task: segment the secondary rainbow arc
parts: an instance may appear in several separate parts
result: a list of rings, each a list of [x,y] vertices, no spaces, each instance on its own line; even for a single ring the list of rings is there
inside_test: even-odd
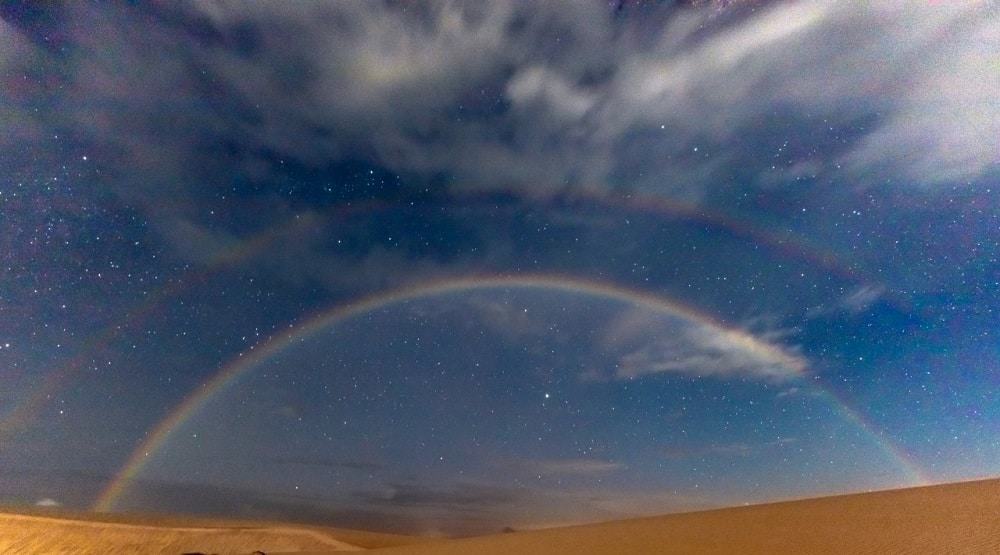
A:
[[[45,376],[35,391],[16,403],[0,419],[0,435],[26,426],[88,363],[130,330],[134,330],[149,321],[166,303],[194,285],[205,281],[215,274],[258,255],[281,238],[293,235],[297,230],[306,229],[316,223],[317,214],[307,213],[289,219],[285,224],[264,230],[235,247],[219,254],[202,269],[192,271],[178,280],[166,285],[120,319],[96,334],[79,354]],[[795,236],[777,234],[738,219],[691,204],[653,194],[631,193],[620,195],[599,194],[600,187],[582,188],[571,196],[530,199],[529,205],[543,208],[570,209],[581,207],[604,207],[703,224],[766,246],[785,256],[804,261],[831,274],[853,282],[874,283],[869,276],[859,275],[856,269],[840,262],[835,253],[818,249]],[[335,206],[323,212],[326,217],[347,217],[393,208],[392,204],[380,199]],[[468,193],[448,199],[426,199],[416,207],[433,205],[440,202],[470,207],[491,205],[496,199],[489,194]],[[887,301],[896,302],[894,298],[887,296]]]

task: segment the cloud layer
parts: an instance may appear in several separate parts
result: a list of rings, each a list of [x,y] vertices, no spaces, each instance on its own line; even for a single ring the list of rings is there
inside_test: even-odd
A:
[[[928,187],[977,179],[996,169],[1000,132],[996,50],[1000,40],[995,12],[984,2],[857,5],[808,2],[777,3],[766,8],[715,12],[661,7],[629,18],[595,3],[435,3],[418,6],[388,3],[279,3],[206,2],[148,9],[126,8],[101,13],[70,4],[56,34],[78,50],[62,56],[49,37],[51,29],[0,29],[8,80],[31,67],[59,68],[69,91],[52,110],[39,111],[28,101],[7,109],[16,126],[10,139],[39,138],[64,129],[130,166],[129,190],[222,187],[214,158],[238,143],[237,166],[250,179],[265,178],[285,163],[318,167],[360,155],[398,172],[430,180],[441,175],[457,189],[514,189],[531,196],[576,189],[643,189],[668,196],[699,199],[737,179],[743,185],[774,186],[820,177],[857,183]],[[777,132],[750,145],[743,138],[765,120]],[[32,99],[15,89],[14,101]]]

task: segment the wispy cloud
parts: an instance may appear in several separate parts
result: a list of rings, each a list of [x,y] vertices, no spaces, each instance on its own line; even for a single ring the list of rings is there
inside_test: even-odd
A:
[[[381,464],[373,461],[342,459],[323,458],[315,457],[276,457],[267,459],[268,462],[281,465],[322,467],[326,468],[355,470],[365,472],[376,472],[385,467]]]
[[[113,190],[125,205],[138,208],[182,261],[211,267],[248,261],[296,286],[351,291],[360,283],[381,289],[406,281],[521,264],[502,233],[477,233],[473,247],[439,261],[381,243],[363,242],[366,253],[334,251],[328,241],[340,216],[306,212],[288,203],[286,190],[316,188],[342,201],[366,196],[357,183],[329,183],[324,177],[357,162],[397,175],[415,192],[457,196],[501,191],[521,200],[580,194],[600,196],[634,192],[697,204],[751,189],[800,191],[801,181],[903,190],[904,194],[931,195],[996,173],[1000,116],[990,46],[1000,44],[996,11],[983,2],[855,4],[805,1],[720,10],[683,9],[669,3],[614,11],[597,2],[491,3],[211,3],[122,5],[64,4],[43,24],[13,17],[0,25],[0,68],[9,76],[43,75],[61,94],[46,96],[46,110],[36,109],[42,91],[19,77],[11,81],[2,115],[8,130],[0,139],[13,168],[42,164],[16,153],[62,152],[45,143],[58,136],[91,156],[87,166],[101,171],[100,195]],[[652,346],[623,360],[619,378],[686,368],[705,374],[726,374],[740,355],[754,375],[782,375],[786,366],[722,349],[719,335],[691,332],[713,354],[678,355],[674,345]],[[203,208],[223,197],[254,213],[253,219],[219,218]],[[260,229],[284,228],[270,241],[257,241]],[[819,197],[839,189],[815,187]]]
[[[461,483],[448,487],[432,487],[409,483],[395,483],[387,485],[379,491],[365,491],[355,493],[354,497],[365,504],[396,507],[409,507],[422,506],[475,509],[480,508],[494,510],[503,505],[508,505],[519,499],[513,490],[469,483]]]
[[[618,379],[632,379],[659,373],[674,373],[725,378],[736,376],[752,376],[766,379],[781,380],[799,376],[806,366],[806,361],[788,348],[769,340],[779,334],[773,330],[754,333],[725,329],[711,324],[679,317],[672,318],[639,309],[624,312],[608,326],[603,338],[605,349],[610,353],[618,353],[611,377]],[[599,379],[602,373],[591,370],[581,378],[586,379]]]
[[[855,315],[863,313],[882,299],[885,295],[886,291],[885,287],[864,284],[849,291],[839,298],[834,299],[828,303],[812,307],[807,312],[808,318],[819,318],[834,315]]]
[[[800,387],[790,387],[782,390],[776,394],[775,398],[783,398],[796,395],[800,392]]]
[[[664,450],[664,457],[671,460],[680,460],[693,458],[734,457],[748,456],[769,449],[785,446],[796,442],[798,438],[786,437],[760,443],[739,442],[691,447],[671,447]]]
[[[528,474],[547,476],[594,476],[608,474],[627,468],[623,463],[603,460],[583,458],[572,459],[528,460],[521,461],[516,465]]]
[[[102,14],[85,5],[67,5],[60,36],[80,53],[67,60],[30,38],[37,30],[0,27],[4,65],[11,69],[46,61],[68,69],[63,103],[45,114],[9,105],[27,136],[47,136],[59,126],[132,164],[123,167],[123,194],[140,199],[143,191],[222,188],[234,169],[251,178],[268,175],[284,161],[319,167],[361,152],[380,164],[410,175],[447,175],[457,189],[513,188],[532,195],[575,188],[636,188],[694,200],[735,177],[752,184],[793,183],[804,174],[843,178],[853,183],[933,186],[977,179],[996,167],[1000,143],[1000,104],[995,93],[996,59],[989,54],[1000,41],[996,12],[985,2],[851,4],[818,2],[784,2],[751,11],[733,9],[725,18],[708,11],[647,7],[640,18],[619,17],[599,4],[435,2],[414,7],[385,3],[233,3],[108,8]],[[206,145],[242,143],[242,154],[220,167]],[[786,131],[781,137],[747,138],[762,117]],[[169,213],[183,205],[166,203],[158,208]]]
[[[856,313],[864,311],[881,298],[885,292],[885,288],[867,285],[864,285],[857,288],[846,295],[841,301],[840,306],[852,313]]]

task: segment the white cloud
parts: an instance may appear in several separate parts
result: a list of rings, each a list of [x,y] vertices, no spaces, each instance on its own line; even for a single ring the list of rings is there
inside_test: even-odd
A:
[[[359,153],[396,171],[425,176],[446,175],[461,189],[513,189],[532,196],[575,188],[634,188],[689,200],[701,199],[714,188],[731,185],[777,187],[807,175],[858,185],[915,185],[926,194],[942,183],[962,183],[996,171],[1000,149],[999,21],[989,3],[971,2],[881,3],[780,2],[740,17],[717,17],[715,10],[648,9],[639,17],[617,18],[602,4],[438,2],[427,4],[202,2],[179,10],[179,20],[210,26],[212,39],[187,37],[183,28],[120,9],[99,14],[81,4],[69,7],[77,53],[70,64],[67,101],[54,108],[61,122],[119,153],[142,178],[120,179],[123,193],[135,198],[143,188],[216,187],[211,181],[188,185],[191,170],[214,164],[197,139],[241,142],[241,159],[224,170],[267,175],[260,151],[317,167]],[[203,93],[205,86],[228,98],[225,108]],[[0,46],[11,43],[12,30],[1,27]],[[251,48],[233,48],[245,35],[253,38]],[[782,138],[762,137],[762,132],[781,128]],[[143,47],[132,44],[142,25]],[[47,125],[30,113],[18,118]],[[773,152],[783,141],[789,143],[781,156]]]
[[[675,334],[665,335],[623,356],[616,370],[616,377],[624,379],[665,372],[691,374],[699,376],[729,376],[742,374],[775,379],[789,378],[798,374],[805,365],[791,358],[794,364],[789,364],[770,351],[750,346],[745,339],[732,337],[731,332],[722,331],[698,324],[676,330]]]
[[[549,111],[555,118],[571,123],[580,119],[596,104],[597,95],[576,89],[573,85],[561,76],[537,65],[518,72],[507,84],[507,95],[519,108],[524,109],[526,105],[537,103],[542,110]]]
[[[984,2],[929,3],[924,10],[906,10],[901,3],[891,8],[882,6],[877,12],[877,22],[884,24],[882,40],[869,43],[867,54],[873,57],[881,51],[889,63],[899,63],[908,74],[895,70],[896,82],[885,83],[873,96],[897,97],[885,119],[844,160],[857,174],[875,171],[878,178],[931,185],[973,179],[996,167],[1000,160],[1000,53],[1000,21],[995,10],[987,10]]]
[[[590,13],[562,19],[565,38],[604,39],[601,48],[582,47],[575,57],[537,60],[527,52],[547,42],[546,30],[535,26],[516,36],[500,32],[520,15],[508,7],[487,9],[470,25],[464,10],[451,3],[434,12],[426,26],[414,26],[385,12],[369,14],[372,30],[347,48],[376,54],[380,71],[393,77],[354,79],[348,96],[366,98],[365,112],[383,115],[395,125],[374,137],[386,163],[408,170],[454,172],[464,186],[518,186],[538,192],[572,183],[610,183],[631,164],[637,172],[629,183],[668,194],[697,196],[727,176],[743,150],[752,149],[745,134],[778,111],[809,120],[790,138],[811,156],[793,162],[789,168],[809,167],[831,175],[872,183],[890,177],[928,185],[980,176],[997,162],[1000,122],[995,65],[988,53],[999,44],[994,15],[971,3],[955,7],[901,5],[871,8],[825,3],[785,3],[699,39],[693,38],[705,21],[696,15],[671,18],[649,47],[639,47],[629,28],[615,35],[610,18]],[[441,114],[465,93],[462,89],[496,76],[505,63],[519,68],[506,83],[506,95],[513,105],[510,113],[484,126],[474,120],[461,122]],[[630,150],[636,133],[663,125],[666,133],[642,145],[641,155],[621,157]],[[715,144],[709,157],[686,157],[682,154],[700,140]],[[830,152],[822,151],[831,126],[847,145]],[[382,37],[384,27],[404,29],[404,38],[388,41]],[[423,105],[397,95],[405,84]],[[763,180],[772,172],[767,160],[755,168]],[[611,77],[587,81],[587,75],[604,71]],[[861,130],[856,121],[868,118],[871,126]],[[399,127],[420,126],[414,135]],[[415,122],[411,108],[427,119]],[[533,17],[552,16],[543,9]]]
[[[617,362],[612,376],[617,379],[632,379],[658,373],[672,373],[708,377],[727,378],[737,376],[749,376],[773,380],[783,380],[799,376],[807,366],[806,359],[768,340],[780,334],[766,331],[753,335],[744,331],[725,329],[711,324],[679,318],[670,318],[637,309],[625,312],[608,327],[603,340],[608,353],[617,354]],[[596,379],[592,370],[580,378],[587,380]]]
[[[51,498],[44,498],[39,500],[35,504],[35,506],[40,507],[59,507],[63,504]]]

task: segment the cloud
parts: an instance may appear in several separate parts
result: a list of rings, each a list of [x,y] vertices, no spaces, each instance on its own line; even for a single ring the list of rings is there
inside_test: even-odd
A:
[[[735,376],[747,376],[775,380],[783,380],[799,376],[807,366],[805,359],[770,340],[780,334],[773,330],[752,335],[748,332],[725,329],[711,324],[653,314],[646,310],[634,309],[623,312],[605,331],[603,341],[605,349],[618,357],[611,376],[617,379],[633,379],[660,373],[673,373],[708,377],[727,378]],[[592,369],[581,377],[591,380],[597,378]]]
[[[811,307],[807,312],[807,318],[818,318],[842,314],[857,315],[866,311],[883,298],[886,293],[886,288],[882,286],[875,286],[865,284],[857,287],[829,303]]]
[[[778,392],[775,397],[778,398],[783,398],[796,395],[801,391],[799,387],[791,387],[786,389],[785,389]]]
[[[247,489],[200,484],[154,481],[140,481],[129,493],[128,499],[122,500],[126,509],[133,510],[152,510],[187,514],[212,515],[241,518],[279,520],[294,522],[319,523],[347,528],[404,533],[420,533],[424,526],[418,515],[388,511],[383,508],[362,505],[344,506],[331,499],[261,492]]]
[[[237,236],[224,229],[211,228],[186,219],[174,219],[161,227],[178,257],[215,270],[252,266],[252,270],[277,277],[285,283],[296,287],[321,286],[333,291],[356,291],[359,287],[369,290],[387,289],[412,281],[428,280],[452,273],[459,273],[468,267],[469,259],[455,259],[445,263],[428,256],[415,257],[404,248],[391,248],[383,246],[370,246],[360,253],[343,253],[329,249],[328,238],[339,234],[337,218],[311,210],[284,217],[262,232]],[[354,232],[367,232],[379,225],[374,223],[358,226]]]
[[[996,61],[988,54],[1000,41],[995,11],[984,2],[851,4],[784,2],[752,10],[731,9],[724,18],[712,10],[648,8],[616,13],[598,4],[438,2],[418,6],[388,3],[283,3],[203,2],[191,4],[97,9],[86,5],[67,5],[59,24],[71,58],[34,46],[29,56],[9,25],[0,29],[2,43],[19,45],[3,61],[41,57],[63,70],[65,94],[47,115],[24,110],[16,115],[43,130],[68,129],[121,162],[123,194],[136,199],[155,191],[225,189],[234,170],[251,179],[266,178],[292,162],[318,168],[359,155],[399,172],[426,177],[444,174],[456,188],[516,189],[526,194],[546,194],[576,187],[628,187],[695,199],[737,177],[752,185],[817,173],[870,184],[892,181],[930,186],[976,179],[995,169],[1000,145],[1000,102],[995,94]],[[757,137],[762,119],[784,132],[781,137]],[[218,145],[239,146],[218,157]]]
[[[500,506],[513,504],[520,497],[511,489],[466,483],[455,484],[449,487],[431,487],[417,484],[393,483],[378,491],[357,492],[354,497],[366,505],[401,507],[460,507],[470,511],[477,508],[486,509],[495,509]]]
[[[309,70],[304,101],[274,112],[257,130],[259,138],[280,151],[325,160],[324,141],[305,144],[295,122],[329,127],[365,143],[384,164],[403,172],[452,174],[458,187],[516,187],[530,194],[595,183],[653,189],[666,194],[699,196],[736,169],[749,168],[755,181],[806,164],[830,174],[868,182],[889,178],[929,185],[977,178],[997,163],[1000,111],[984,46],[1000,42],[992,13],[974,3],[933,6],[882,5],[870,8],[814,2],[779,3],[750,15],[717,22],[705,11],[651,10],[647,16],[663,24],[656,34],[595,7],[531,6],[442,3],[408,12],[379,5],[272,8],[265,18],[301,32],[306,38],[270,53],[272,63],[293,56]],[[797,124],[786,133],[800,155],[777,161],[746,144],[761,118],[777,118]],[[248,97],[260,97],[262,82],[234,76],[261,74],[260,61],[222,52],[215,67]],[[222,34],[246,16],[214,7],[209,14]],[[502,91],[498,106],[475,104],[484,89]],[[294,48],[299,44],[315,46],[312,56]],[[687,155],[700,144],[705,155]],[[471,114],[461,117],[465,103]]]
[[[5,471],[0,477],[0,497],[9,505],[31,505],[42,502],[56,501],[62,506],[75,509],[88,507],[95,497],[99,495],[111,478],[105,474],[77,469],[71,469],[48,465],[38,465],[36,461],[43,457],[28,457],[28,463],[22,464],[5,453],[1,453],[0,459]],[[29,453],[37,451],[37,446],[30,443],[10,443],[17,446],[19,451],[27,449]]]
[[[338,469],[344,469],[355,470],[363,472],[376,472],[383,469],[384,465],[373,461],[355,460],[348,460],[321,458],[310,458],[306,457],[286,458],[276,457],[278,458],[268,458],[267,461],[277,464],[286,465],[311,466]]]
[[[794,376],[804,368],[803,363],[790,358],[791,364],[787,364],[774,353],[748,347],[745,341],[733,339],[728,331],[712,329],[702,324],[680,329],[678,335],[662,337],[622,357],[616,369],[616,376],[621,379],[639,377],[643,375],[666,372],[694,374],[701,376],[721,376],[746,374],[772,378],[786,378]]]
[[[764,450],[786,446],[797,442],[797,438],[787,437],[766,442],[753,444],[745,442],[739,442],[698,447],[683,447],[669,448],[663,451],[664,457],[670,460],[681,460],[693,458],[730,457],[736,456],[741,457],[749,456]]]
[[[63,504],[51,498],[44,498],[39,500],[35,504],[35,506],[40,507],[59,507]]]
[[[873,14],[877,23],[886,25],[884,37],[871,43],[862,55],[885,52],[889,61],[902,60],[910,75],[890,74],[901,82],[890,84],[900,96],[890,107],[888,115],[843,160],[856,172],[871,172],[880,179],[928,184],[955,183],[975,179],[996,168],[1000,160],[1000,99],[996,94],[998,63],[995,52],[1000,40],[997,12],[988,2],[933,3],[931,10],[921,10],[921,19],[905,17],[899,6],[876,5]]]
[[[528,473],[535,475],[580,476],[591,476],[607,474],[621,470],[627,467],[622,463],[593,459],[574,459],[534,460],[521,461],[518,466]]]
[[[176,250],[186,259],[208,265],[216,265],[225,260],[228,253],[245,250],[245,245],[237,237],[226,231],[219,231],[215,232],[187,220],[178,220],[170,226],[169,236]]]
[[[707,205],[756,188],[798,191],[803,180],[860,187],[889,187],[922,196],[994,174],[1000,149],[1000,106],[995,91],[995,61],[986,54],[999,42],[996,12],[984,3],[893,3],[870,6],[814,2],[783,2],[751,8],[695,9],[663,5],[612,10],[598,2],[491,3],[435,2],[422,4],[198,2],[150,5],[65,4],[45,18],[19,18],[9,9],[0,28],[0,68],[12,78],[2,115],[10,128],[0,147],[12,153],[10,174],[40,175],[67,162],[15,153],[87,154],[99,180],[81,180],[80,191],[103,197],[113,190],[122,205],[138,209],[182,261],[215,267],[251,260],[296,286],[353,290],[360,282],[375,288],[397,285],[401,277],[428,278],[520,264],[509,241],[494,240],[447,259],[431,260],[382,243],[360,241],[365,253],[334,253],[328,240],[343,214],[302,210],[289,199],[289,191],[317,194],[336,207],[364,198],[508,193],[523,202],[551,196],[616,195],[633,191]],[[353,164],[375,168],[403,184],[389,187],[339,177]],[[268,241],[254,240],[261,229],[288,227]],[[714,361],[685,361],[709,370],[726,357],[716,353]],[[840,188],[813,187],[817,203]],[[555,252],[540,252],[539,260],[558,259]],[[309,220],[300,226],[287,225],[296,216]],[[214,213],[208,206],[229,206],[227,213]]]
[[[475,482],[429,484],[405,482],[389,482],[361,491],[329,490],[314,493],[296,494],[196,483],[138,479],[121,501],[120,508],[124,510],[203,515],[309,523],[353,529],[413,534],[439,534],[470,535],[499,532],[505,525],[523,529],[597,521],[680,510],[705,508],[724,504],[724,500],[712,500],[665,491],[622,492],[589,490],[552,490],[535,486],[529,489]],[[39,491],[58,490],[65,507],[86,509],[112,477],[51,469],[41,473],[35,468],[14,468],[15,472],[6,478],[0,476],[0,489],[7,498],[30,503],[56,499],[37,496]],[[61,493],[69,494],[71,499],[62,499]],[[333,464],[358,462],[344,460]]]
[[[867,309],[882,297],[885,292],[884,287],[878,287],[866,285],[857,288],[849,293],[841,300],[840,305],[846,310],[853,313],[858,313]]]
[[[23,54],[24,47],[23,40],[15,28],[4,21],[0,18],[0,69],[7,70],[6,65],[19,56]]]
[[[692,510],[720,506],[723,502],[707,498],[662,491],[616,492],[595,489],[553,490],[536,486],[530,489],[492,486],[472,483],[438,487],[429,487],[411,484],[393,484],[381,491],[357,492],[354,497],[361,507],[376,511],[394,511],[405,509],[401,514],[420,520],[433,530],[448,530],[462,534],[500,531],[505,526],[527,529],[561,526],[664,513],[685,509]]]

